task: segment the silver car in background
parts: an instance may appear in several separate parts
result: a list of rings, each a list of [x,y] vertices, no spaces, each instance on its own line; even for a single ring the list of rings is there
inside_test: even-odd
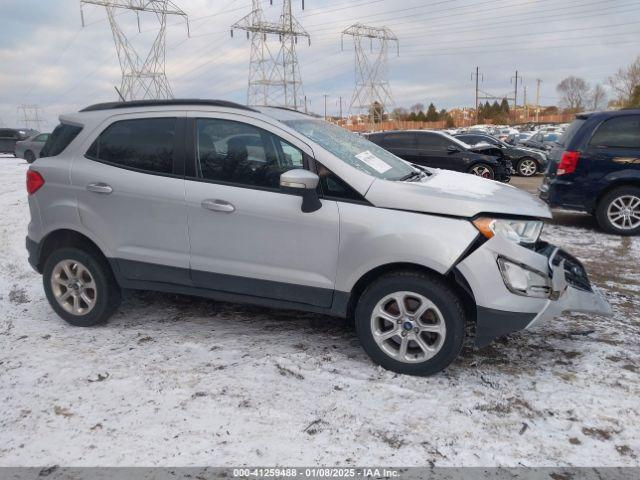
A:
[[[539,239],[544,220],[552,216],[546,205],[526,192],[504,184],[461,173],[413,166],[362,137],[315,117],[285,109],[262,107],[251,108],[223,101],[169,100],[100,104],[63,117],[47,142],[46,155],[28,168],[27,183],[31,216],[26,243],[31,265],[43,275],[44,290],[54,311],[72,325],[89,326],[105,322],[119,306],[121,289],[143,289],[202,296],[220,300],[323,313],[353,319],[364,351],[382,367],[405,374],[428,375],[444,369],[458,356],[468,332],[475,331],[475,342],[482,347],[497,337],[571,311],[611,314],[609,305],[592,286],[581,263],[566,252]]]
[[[40,153],[50,135],[47,133],[38,133],[40,134],[33,135],[26,139],[16,142],[14,155],[17,157],[26,159],[28,163],[33,163],[34,160],[40,156]]]

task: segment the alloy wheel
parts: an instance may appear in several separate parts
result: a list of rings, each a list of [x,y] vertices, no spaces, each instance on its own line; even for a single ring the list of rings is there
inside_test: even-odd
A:
[[[58,304],[67,312],[77,316],[85,315],[93,309],[96,303],[97,295],[97,289],[95,281],[89,270],[80,262],[73,260],[62,260],[56,264],[52,271],[51,278],[51,287],[55,298]]]
[[[527,177],[532,176],[536,173],[537,169],[537,165],[535,161],[531,159],[522,159],[519,164],[519,173],[523,176]]]
[[[615,227],[622,230],[632,230],[640,226],[640,198],[635,195],[622,195],[615,198],[609,205],[607,209],[607,216],[610,223]]]
[[[433,302],[424,296],[413,292],[405,291],[398,291],[385,296],[375,305],[371,318],[371,327],[374,339],[379,348],[395,360],[405,363],[417,363],[426,361],[435,356],[443,346],[446,335],[446,327],[442,313]]]
[[[484,178],[493,179],[493,172],[489,167],[482,165],[478,165],[474,167],[473,167],[471,171],[471,173],[477,176],[483,177]]]

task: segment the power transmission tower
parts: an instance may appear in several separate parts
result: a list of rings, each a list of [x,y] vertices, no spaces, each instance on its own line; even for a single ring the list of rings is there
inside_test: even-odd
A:
[[[374,103],[379,102],[382,114],[394,104],[388,79],[388,50],[391,42],[396,42],[397,52],[399,56],[399,45],[397,36],[387,27],[373,27],[357,23],[350,26],[342,32],[341,43],[345,34],[353,37],[355,53],[355,89],[350,103],[349,110],[366,110],[370,118],[374,116],[373,107]],[[365,43],[369,39],[370,55],[367,54]]]
[[[251,105],[273,105],[296,109],[305,107],[303,88],[296,51],[296,47],[299,37],[307,38],[310,45],[310,36],[293,15],[291,0],[284,0],[279,21],[273,22],[265,19],[259,0],[252,0],[252,11],[231,26],[231,37],[234,29],[247,31],[247,38],[251,38],[251,49],[247,101]],[[269,34],[278,36],[280,43],[279,51],[274,55],[266,41]]]
[[[45,120],[40,116],[41,108],[37,105],[27,105],[23,104],[18,106],[17,110],[18,114],[18,122],[21,122],[25,128],[34,129],[40,131],[41,125],[45,123]]]
[[[120,89],[116,89],[121,100],[158,99],[166,99],[174,97],[171,88],[166,76],[165,66],[166,54],[166,19],[168,15],[175,15],[185,17],[188,32],[188,18],[186,13],[169,0],[80,0],[82,23],[84,27],[83,3],[105,7],[112,32],[122,73]],[[140,32],[140,12],[149,12],[155,14],[159,24],[158,32],[150,50],[144,59],[140,56],[128,39],[117,20],[116,13],[117,9],[132,10],[136,15]]]

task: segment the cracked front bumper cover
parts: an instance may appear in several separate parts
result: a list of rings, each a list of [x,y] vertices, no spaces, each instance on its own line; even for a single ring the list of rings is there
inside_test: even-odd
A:
[[[531,249],[497,236],[486,242],[456,266],[469,284],[476,301],[476,345],[483,346],[500,336],[530,327],[541,321],[549,320],[569,312],[592,313],[609,317],[612,313],[611,308],[600,292],[593,288],[580,261],[561,249],[545,242],[539,242]],[[548,298],[542,298],[516,294],[508,289],[498,269],[497,261],[499,257],[510,259],[539,272],[545,273],[549,277],[550,291]]]

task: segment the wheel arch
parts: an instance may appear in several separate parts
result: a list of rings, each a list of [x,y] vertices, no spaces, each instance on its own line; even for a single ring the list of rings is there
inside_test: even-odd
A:
[[[461,298],[467,319],[467,323],[475,324],[476,314],[476,302],[470,287],[463,275],[454,267],[448,272],[443,274],[436,271],[423,265],[407,262],[395,262],[378,266],[364,273],[355,283],[350,293],[346,306],[346,315],[349,320],[353,319],[354,313],[359,299],[368,286],[377,279],[384,275],[402,271],[409,271],[431,275],[442,280]]]
[[[36,267],[39,272],[42,272],[45,263],[49,256],[56,250],[60,248],[72,246],[83,250],[89,253],[97,255],[106,260],[106,257],[98,245],[87,236],[75,230],[63,228],[49,232],[40,242],[39,253]]]
[[[618,188],[629,186],[640,188],[640,172],[635,176],[619,177],[611,180],[607,185],[599,191],[593,204],[591,210],[595,212],[603,198],[612,191]]]

